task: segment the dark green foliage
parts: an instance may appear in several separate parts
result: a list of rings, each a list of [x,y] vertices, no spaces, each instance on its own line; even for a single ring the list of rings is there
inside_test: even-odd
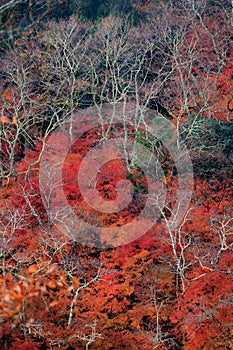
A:
[[[232,173],[233,152],[233,122],[231,121],[220,120],[216,118],[208,118],[200,116],[197,118],[194,116],[190,116],[187,121],[183,125],[183,136],[186,140],[186,142],[191,150],[191,152],[193,159],[195,173],[206,178],[217,178],[221,181],[227,174],[228,176]]]
[[[187,121],[182,126],[185,136],[189,138],[192,146],[197,146],[202,147],[203,151],[206,151],[211,148],[217,147],[226,153],[230,153],[233,149],[233,122],[231,121],[220,120],[216,118],[208,118],[200,116],[197,118],[194,116],[190,115]]]

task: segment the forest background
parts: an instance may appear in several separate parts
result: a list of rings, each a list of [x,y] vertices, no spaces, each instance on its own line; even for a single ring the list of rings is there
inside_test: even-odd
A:
[[[132,1],[118,0],[59,0],[4,0],[0,6],[0,206],[0,349],[24,350],[49,349],[99,349],[103,350],[132,349],[179,349],[192,350],[233,349],[233,263],[232,259],[233,239],[232,175],[233,149],[233,66],[232,55],[233,3],[229,0],[192,0],[188,1],[164,0]],[[107,214],[93,210],[84,200],[76,180],[81,161],[104,137],[112,140],[117,137],[138,142],[157,157],[163,174],[161,180],[166,191],[166,200],[153,227],[125,244],[112,245],[101,240],[105,228],[123,227],[139,216],[145,206],[152,177],[147,177],[138,164],[117,157],[103,165],[96,183],[100,197],[110,203],[117,199],[117,182],[126,178],[131,184],[132,203],[118,213]],[[58,186],[52,179],[51,161],[47,169],[42,163],[48,139],[55,135],[58,142],[56,151],[47,154],[54,163],[59,163],[62,146],[73,135],[62,128],[63,122],[70,118],[77,118],[79,133],[88,128],[73,144],[65,158],[62,171],[63,186],[67,202],[79,219],[94,225],[94,230],[85,233],[81,241],[75,238],[75,231],[66,235],[61,230],[50,210],[51,203],[59,203]],[[189,205],[178,225],[174,226],[171,219],[177,216],[184,199],[176,194],[179,186],[179,174],[177,165],[165,145],[145,128],[144,114],[139,118],[139,112],[149,110],[162,117],[174,126],[176,142],[179,147],[185,144],[192,162],[192,178],[184,174],[192,193]],[[98,112],[105,104],[135,106],[137,112],[132,126],[127,124],[127,110],[120,121],[111,120],[110,125],[106,125]],[[48,179],[47,186],[41,186],[40,177],[44,172]],[[64,214],[59,213],[60,225],[66,223]],[[99,120],[99,127],[92,127],[93,117]]]

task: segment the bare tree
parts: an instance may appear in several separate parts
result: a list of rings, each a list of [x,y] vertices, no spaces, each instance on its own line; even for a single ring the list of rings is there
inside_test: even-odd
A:
[[[13,253],[15,248],[17,237],[16,238],[17,232],[25,227],[25,219],[23,214],[19,210],[15,210],[12,208],[7,208],[1,212],[0,221],[0,233],[1,237],[0,248],[0,261],[1,265],[0,266],[3,276],[4,286],[6,286],[6,276],[7,272],[11,272],[14,268],[14,264],[11,263]]]
[[[88,334],[81,333],[77,333],[77,334],[72,336],[70,339],[71,340],[75,338],[76,338],[80,341],[81,341],[85,343],[85,349],[88,350],[90,345],[96,341],[96,339],[101,338],[102,338],[102,335],[96,331],[97,322],[98,321],[94,320],[93,324],[87,324],[86,327],[90,329],[90,333]]]

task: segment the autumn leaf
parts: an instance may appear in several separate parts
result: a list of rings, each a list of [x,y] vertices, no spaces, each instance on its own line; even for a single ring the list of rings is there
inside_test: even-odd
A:
[[[79,288],[80,284],[79,278],[76,276],[74,276],[72,282],[74,290],[77,290]]]

